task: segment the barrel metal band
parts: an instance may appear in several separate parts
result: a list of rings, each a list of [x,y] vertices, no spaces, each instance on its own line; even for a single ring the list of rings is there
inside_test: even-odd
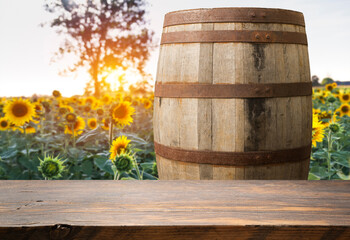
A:
[[[263,165],[266,164],[275,164],[287,162],[297,162],[305,160],[310,157],[311,149],[311,144],[307,146],[297,148],[281,150],[271,151],[262,151],[240,152],[221,152],[217,151],[197,150],[187,150],[174,147],[165,146],[161,144],[154,142],[156,154],[162,157],[172,160],[202,164],[224,165],[237,166]]]
[[[161,84],[157,83],[155,86],[155,97],[176,98],[263,98],[284,97],[307,96],[312,96],[312,82],[299,82],[297,83],[286,83],[264,84],[193,84],[189,83],[175,84]]]
[[[212,31],[188,31],[172,32],[162,33],[161,44],[188,43],[217,43],[228,42],[251,43],[273,43],[296,44],[300,44],[307,45],[307,38],[305,33],[299,32],[272,31],[262,31],[240,30],[216,30]]]
[[[296,25],[305,26],[304,17],[302,13],[294,11],[288,10],[278,9],[256,8],[214,8],[212,9],[195,9],[182,11],[170,12],[165,15],[164,23],[164,27],[176,25],[188,24],[203,23],[226,23],[233,22],[240,23],[244,22],[249,23],[269,23],[292,24]]]

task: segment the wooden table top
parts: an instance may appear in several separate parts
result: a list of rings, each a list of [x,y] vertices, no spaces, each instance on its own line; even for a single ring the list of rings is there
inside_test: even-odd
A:
[[[37,239],[46,234],[61,236],[88,236],[94,239],[113,237],[117,232],[119,237],[128,236],[120,239],[143,239],[147,236],[157,239],[191,239],[194,230],[198,234],[205,232],[201,239],[262,239],[258,233],[268,232],[267,236],[283,236],[286,240],[288,234],[304,232],[304,236],[314,236],[316,240],[326,236],[334,236],[326,239],[350,239],[350,181],[101,181],[22,181],[0,181],[0,237],[13,237],[24,231],[22,227],[26,227],[26,234],[38,234]],[[91,236],[91,229],[95,229],[95,235]],[[233,238],[233,231],[237,236],[243,238]],[[300,239],[295,237],[289,239]]]

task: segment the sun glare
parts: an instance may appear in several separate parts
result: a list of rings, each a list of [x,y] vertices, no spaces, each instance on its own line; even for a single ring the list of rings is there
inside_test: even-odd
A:
[[[129,86],[143,80],[142,76],[138,73],[136,69],[129,68],[125,70],[119,69],[106,73],[107,77],[106,78],[106,82],[110,84],[112,89],[113,90],[117,90],[122,86],[124,90],[128,89]]]

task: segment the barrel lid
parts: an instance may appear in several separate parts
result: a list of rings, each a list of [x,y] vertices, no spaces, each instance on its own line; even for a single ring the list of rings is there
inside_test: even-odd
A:
[[[302,13],[297,11],[289,10],[285,9],[269,8],[206,8],[194,9],[182,10],[170,12],[165,15],[164,22],[164,27],[186,24],[203,23],[221,23],[234,22],[259,23],[270,23],[291,24],[296,25],[305,26],[304,17]]]

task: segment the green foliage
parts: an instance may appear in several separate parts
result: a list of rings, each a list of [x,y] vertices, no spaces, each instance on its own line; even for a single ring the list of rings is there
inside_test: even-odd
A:
[[[310,165],[309,180],[328,180],[333,179],[350,180],[350,134],[349,136],[350,128],[350,117],[345,115],[341,117],[335,115],[335,112],[338,110],[342,103],[339,99],[338,94],[340,93],[348,92],[348,89],[341,89],[343,90],[335,89],[330,92],[328,92],[322,89],[318,89],[313,98],[313,108],[319,111],[318,115],[320,119],[326,126],[325,131],[325,135],[322,142],[318,142],[316,147],[312,148],[311,160]],[[324,101],[331,98],[335,98],[334,101]]]
[[[32,180],[36,179],[53,178],[55,174],[49,172],[42,174],[40,170],[44,167],[39,159],[45,160],[46,156],[60,156],[60,159],[65,159],[64,165],[65,169],[60,175],[60,179],[74,180],[103,179],[114,179],[114,174],[113,165],[109,158],[109,131],[102,128],[106,115],[100,116],[94,109],[87,113],[83,109],[78,102],[83,102],[88,98],[81,98],[77,97],[77,100],[67,99],[58,100],[54,98],[46,98],[42,102],[43,110],[38,116],[38,123],[32,124],[37,132],[26,135],[18,130],[13,129],[9,129],[5,131],[0,131],[0,179],[25,179]],[[155,164],[155,160],[153,140],[152,117],[152,108],[146,110],[142,104],[134,106],[137,112],[133,117],[133,123],[129,126],[127,126],[122,129],[114,127],[112,131],[114,138],[122,135],[127,137],[131,141],[128,149],[133,155],[133,163],[132,168],[120,173],[120,179],[157,179],[157,175],[151,169],[145,166]],[[65,128],[66,124],[65,115],[61,115],[59,111],[60,107],[59,101],[65,101],[69,106],[73,108],[76,115],[83,118],[86,123],[86,127],[79,136],[73,136],[65,133]],[[99,126],[95,129],[91,130],[87,127],[87,120],[93,117],[95,117]],[[100,103],[99,108],[103,108],[105,114],[108,114],[109,105]],[[142,98],[131,97],[131,101],[142,102]],[[0,117],[4,114],[0,110]],[[112,102],[116,102],[115,98]]]
[[[61,175],[64,170],[64,165],[63,167],[64,160],[60,159],[58,156],[54,158],[53,156],[45,156],[43,160],[39,158],[40,162],[40,167],[39,165],[38,169],[46,179],[53,179],[62,177],[62,175]]]
[[[323,85],[330,84],[328,83],[332,83],[335,81],[331,78],[327,77],[328,78],[324,78],[321,83]]]
[[[113,162],[115,165],[116,169],[120,172],[124,172],[128,173],[129,172],[133,169],[134,165],[134,158],[131,154],[127,153],[123,153],[119,155],[118,155],[114,161]]]

